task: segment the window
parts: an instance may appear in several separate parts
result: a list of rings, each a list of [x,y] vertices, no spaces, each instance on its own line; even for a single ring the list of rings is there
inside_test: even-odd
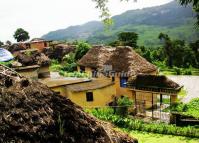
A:
[[[44,43],[44,47],[47,47],[47,43],[45,41]]]
[[[116,81],[115,80],[115,77],[113,75],[112,77],[112,82]]]
[[[127,87],[126,82],[127,84],[128,78],[129,77],[121,77],[120,80],[120,87]]]
[[[92,73],[92,78],[98,78],[97,74],[98,74],[96,70],[93,70]]]
[[[84,66],[80,66],[80,71],[81,73],[85,72],[85,67]]]
[[[93,100],[93,92],[87,92],[86,95],[86,99],[88,102],[92,102]]]

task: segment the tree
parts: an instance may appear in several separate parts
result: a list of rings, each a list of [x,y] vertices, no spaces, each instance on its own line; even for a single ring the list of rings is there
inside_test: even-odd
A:
[[[0,46],[4,45],[4,43],[0,41]]]
[[[192,43],[189,44],[191,45],[189,45],[191,49],[192,49],[196,58],[196,64],[198,69],[199,67],[199,40],[196,41]]]
[[[138,48],[137,47],[138,34],[134,32],[121,32],[123,33],[119,33],[118,38],[118,39],[121,43],[123,46],[130,46],[134,48]]]
[[[91,0],[96,3],[96,8],[100,10],[101,16],[100,14],[100,18],[102,18],[104,23],[107,25],[111,25],[112,24],[112,20],[110,20],[110,15],[111,17],[109,9],[107,5],[107,3],[110,1],[108,0]],[[128,0],[119,0],[122,1],[130,1]],[[135,2],[138,0],[134,0]]]
[[[75,60],[78,60],[82,58],[88,51],[91,47],[88,43],[84,42],[78,42],[77,46],[76,47],[75,56]]]
[[[167,57],[168,62],[168,66],[171,67],[173,66],[173,57],[172,44],[171,40],[167,34],[161,33],[160,33],[158,37],[161,41],[162,39],[164,43],[164,47],[163,45],[165,53]]]
[[[186,5],[191,4],[193,8],[193,9],[196,13],[197,23],[196,23],[199,27],[199,0],[179,0],[180,4],[182,5]]]
[[[159,39],[164,40],[164,44],[163,48],[166,55],[167,63],[168,66],[171,67],[175,66],[179,67],[183,67],[188,68],[190,66],[195,66],[197,62],[196,61],[196,56],[194,55],[194,51],[188,46],[186,45],[184,40],[171,40],[167,34],[160,33],[159,38]]]
[[[27,40],[31,37],[29,37],[29,33],[23,29],[22,28],[18,28],[15,32],[13,36],[17,41],[18,42],[22,42]]]
[[[11,45],[13,43],[11,41],[7,40],[6,43],[6,45]]]

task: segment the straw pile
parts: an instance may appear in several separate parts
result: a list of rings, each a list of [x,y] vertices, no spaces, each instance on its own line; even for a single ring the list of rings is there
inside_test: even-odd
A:
[[[40,83],[21,77],[13,71],[2,66],[0,66],[0,110],[1,108],[0,117],[0,142],[33,143],[33,142],[42,143],[56,143],[60,142],[69,143],[111,143],[115,142],[122,143],[136,143],[136,140],[112,130],[112,128],[103,124],[103,123],[83,112],[82,108],[76,105],[69,100],[57,94],[52,91],[46,86]]]

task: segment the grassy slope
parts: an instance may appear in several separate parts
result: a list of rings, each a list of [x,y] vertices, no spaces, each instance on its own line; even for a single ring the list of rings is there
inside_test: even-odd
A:
[[[89,42],[94,43],[108,43],[111,41],[116,40],[117,36],[116,35],[122,31],[131,31],[135,32],[139,34],[138,45],[151,46],[155,46],[155,47],[163,45],[160,42],[160,40],[158,38],[159,33],[164,32],[162,33],[166,33],[173,39],[182,39],[188,41],[194,41],[198,39],[199,34],[195,28],[194,24],[194,20],[188,20],[186,24],[175,27],[166,27],[150,25],[126,25],[114,30],[104,31],[97,33],[96,34],[94,37],[90,37],[88,40]]]
[[[195,138],[191,138],[179,136],[167,135],[157,134],[144,132],[136,131],[131,131],[127,133],[129,134],[129,135],[133,137],[138,139],[139,143],[199,143],[199,139]],[[122,130],[125,132],[128,132],[126,131]]]

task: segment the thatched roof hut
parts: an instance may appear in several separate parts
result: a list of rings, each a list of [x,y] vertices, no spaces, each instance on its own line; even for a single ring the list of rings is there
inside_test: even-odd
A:
[[[183,87],[181,86],[177,83],[171,80],[165,76],[163,75],[148,75],[140,74],[138,75],[133,79],[127,83],[128,87],[134,88],[137,89],[146,89],[144,90],[151,89],[149,90],[153,89],[157,90],[157,91],[161,89],[162,91],[162,89],[167,90],[177,91],[178,92]]]
[[[102,46],[95,46],[89,50],[86,55],[81,58],[78,62],[78,65],[92,68],[100,70],[104,68],[103,67],[108,59],[109,59],[112,53],[112,51],[115,49],[111,48],[109,49]]]
[[[134,75],[141,73],[151,73],[157,70],[157,69],[153,64],[149,63],[146,59],[142,57],[133,50],[132,49],[131,47],[123,47],[122,46],[115,48],[115,49],[112,53],[110,57],[105,63],[107,65],[112,65],[113,71],[118,72],[126,72],[130,73]]]
[[[112,71],[119,72],[127,72],[131,75],[136,75],[140,73],[149,73],[156,72],[157,70],[156,66],[150,63],[145,59],[138,54],[130,47],[125,46],[121,46],[116,48],[108,48],[96,46],[96,47],[93,48],[89,50],[89,52],[77,63],[81,66],[89,67],[98,69],[99,70],[104,70],[104,65],[108,65],[112,66]]]

